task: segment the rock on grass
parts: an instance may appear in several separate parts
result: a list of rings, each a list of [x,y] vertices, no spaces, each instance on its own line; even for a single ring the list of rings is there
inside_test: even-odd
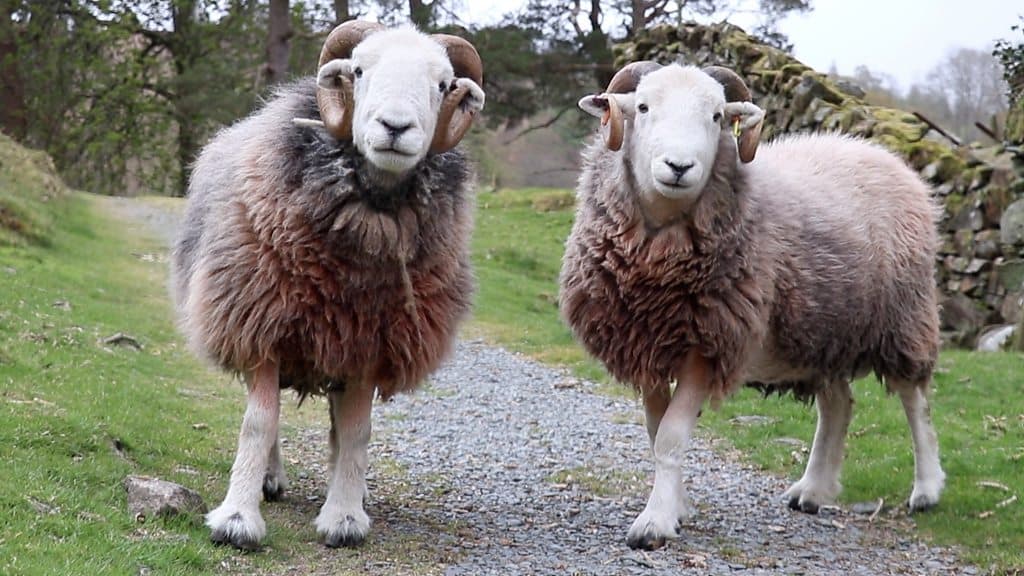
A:
[[[136,520],[141,521],[154,516],[173,516],[192,513],[198,513],[203,514],[208,510],[200,495],[194,491],[175,483],[150,477],[132,475],[125,478],[124,485],[127,491],[127,502],[129,511]]]

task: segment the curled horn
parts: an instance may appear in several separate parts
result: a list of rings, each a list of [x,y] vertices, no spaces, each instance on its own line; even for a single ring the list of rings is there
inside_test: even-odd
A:
[[[455,147],[461,140],[471,125],[476,111],[469,108],[463,108],[456,118],[456,113],[460,108],[469,91],[466,87],[453,84],[453,88],[444,98],[439,113],[437,123],[430,148],[431,153],[442,153]],[[483,84],[483,71],[481,59],[475,47],[468,41],[458,36],[443,34],[435,34],[430,36],[445,48],[456,78],[468,78],[482,88]]]
[[[654,61],[639,61],[627,65],[617,72],[608,85],[605,94],[622,94],[634,92],[643,76],[662,67]],[[609,126],[605,139],[606,147],[613,151],[620,150],[624,135],[624,123],[622,113],[614,98],[607,98],[608,104],[608,109],[601,123]]]
[[[343,75],[338,75],[332,88],[317,84],[317,104],[326,129],[338,140],[352,140],[353,90],[351,80]],[[349,58],[355,46],[370,34],[384,28],[381,24],[357,20],[351,20],[338,25],[329,35],[322,48],[318,65],[318,69],[331,60]]]
[[[704,67],[703,71],[717,81],[723,86],[727,102],[748,102],[752,101],[751,93],[742,78],[730,69],[718,66]],[[739,157],[744,164],[753,160],[758,146],[761,132],[762,124],[758,123],[757,125],[741,133],[738,140]]]

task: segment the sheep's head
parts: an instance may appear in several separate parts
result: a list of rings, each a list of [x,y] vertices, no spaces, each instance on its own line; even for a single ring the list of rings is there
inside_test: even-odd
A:
[[[483,107],[482,66],[478,53],[470,43],[459,37],[440,34],[428,36],[409,28],[389,30],[378,24],[361,21],[348,21],[336,27],[326,40],[320,56],[317,99],[322,119],[328,131],[338,140],[351,140],[372,165],[387,173],[402,174],[413,168],[429,153],[442,153],[456,146],[470,126],[474,116]]]
[[[763,111],[750,102],[750,92],[737,74],[725,68],[711,67],[703,69],[673,65],[663,67],[653,62],[646,61],[629,64],[616,74],[605,93],[584,97],[578,104],[585,111],[600,118],[606,127],[605,142],[610,150],[622,150],[631,160],[638,183],[644,191],[653,191],[665,197],[690,205],[695,202],[709,179],[718,152],[721,132],[739,126],[738,157],[744,164],[753,160],[760,135]]]

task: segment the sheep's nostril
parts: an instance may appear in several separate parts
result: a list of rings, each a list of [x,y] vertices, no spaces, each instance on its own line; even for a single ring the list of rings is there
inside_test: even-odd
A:
[[[385,127],[391,137],[395,138],[399,136],[410,129],[414,125],[410,122],[401,123],[382,119],[378,119],[378,122]]]
[[[679,178],[683,176],[688,170],[694,166],[694,163],[682,164],[678,164],[664,159],[665,164],[670,167],[676,177]]]

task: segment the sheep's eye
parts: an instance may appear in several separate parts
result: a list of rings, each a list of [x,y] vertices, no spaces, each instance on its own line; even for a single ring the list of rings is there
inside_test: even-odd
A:
[[[647,104],[642,103],[637,106],[637,110],[641,113],[646,113],[650,110]]]
[[[356,78],[360,78],[363,74],[363,71],[361,67],[356,67],[353,72],[353,73]]]
[[[721,121],[722,117],[722,113],[716,112],[713,116],[713,121],[717,123]]]
[[[446,91],[447,84],[443,81],[441,82],[440,82],[438,86],[440,91],[443,95]]]

